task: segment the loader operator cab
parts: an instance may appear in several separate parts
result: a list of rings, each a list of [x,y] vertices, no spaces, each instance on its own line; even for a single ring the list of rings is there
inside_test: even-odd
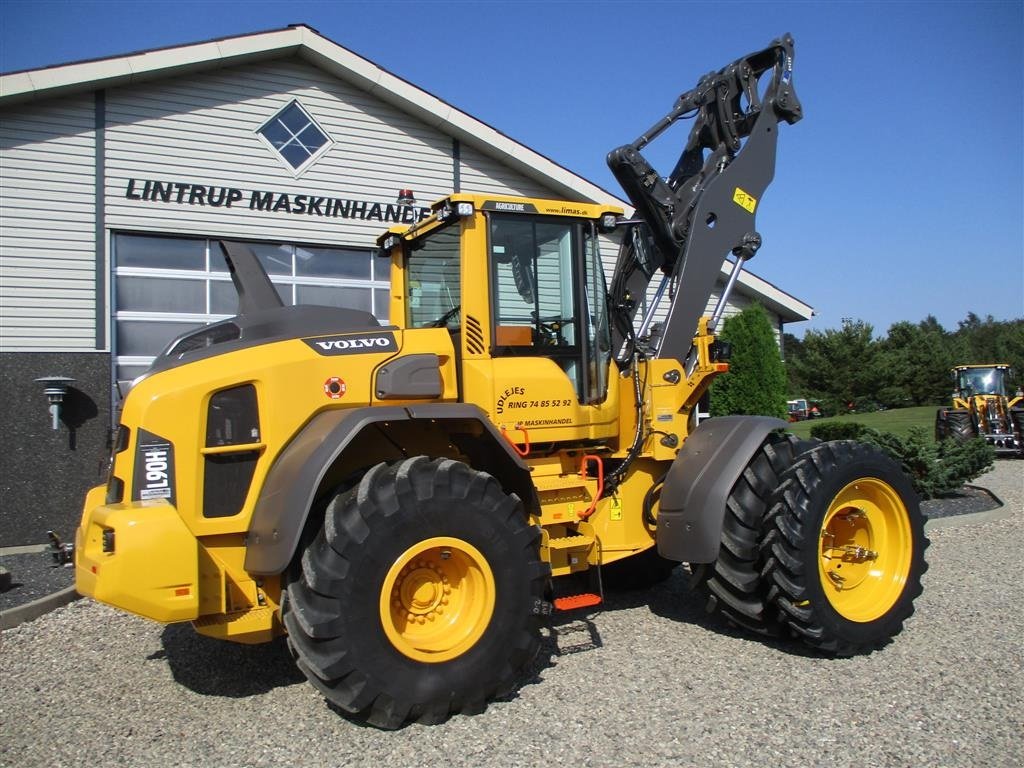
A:
[[[446,327],[451,335],[462,401],[491,405],[492,414],[521,424],[527,415],[538,426],[585,426],[596,418],[589,407],[602,404],[608,397],[611,346],[606,287],[599,246],[599,221],[622,213],[603,206],[581,204],[578,208],[543,200],[460,194],[436,203],[432,217],[409,229],[395,228],[380,239],[382,255],[392,256],[392,284],[405,288],[393,297],[391,318],[403,318],[406,329]],[[511,419],[513,409],[519,409],[524,419]],[[598,420],[611,422],[610,413]]]

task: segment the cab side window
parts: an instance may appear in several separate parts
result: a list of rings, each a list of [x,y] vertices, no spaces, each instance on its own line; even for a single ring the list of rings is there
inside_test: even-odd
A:
[[[460,243],[459,228],[454,225],[432,233],[415,243],[406,260],[406,294],[408,298],[407,323],[410,328],[441,326],[457,327],[459,323],[459,311],[461,306],[460,261]]]

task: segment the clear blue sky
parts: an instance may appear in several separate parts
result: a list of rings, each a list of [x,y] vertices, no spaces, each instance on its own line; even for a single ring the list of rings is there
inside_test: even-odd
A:
[[[865,319],[881,336],[893,322],[935,316],[949,330],[970,312],[1003,320],[1024,317],[1024,57],[1024,2],[1005,2],[709,3],[695,2],[283,2],[69,2],[0,0],[0,70],[7,72],[304,23],[617,194],[622,194],[603,162],[607,150],[636,138],[703,74],[764,45],[787,30],[796,38],[795,82],[806,113],[803,122],[782,128],[775,182],[767,191],[757,221],[766,244],[750,265],[755,272],[818,309],[818,317],[791,330],[838,328],[843,318]],[[652,145],[651,159],[662,173],[670,171],[686,133],[674,130]]]

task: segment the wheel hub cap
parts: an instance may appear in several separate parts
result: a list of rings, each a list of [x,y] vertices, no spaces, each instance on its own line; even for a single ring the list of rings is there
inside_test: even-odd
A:
[[[407,620],[422,623],[426,620],[434,620],[443,613],[450,601],[451,587],[447,576],[443,570],[430,564],[430,561],[420,561],[413,566],[403,567],[398,576],[398,583],[392,591],[393,607],[407,612]]]
[[[381,589],[380,617],[385,634],[396,649],[411,659],[433,663],[451,660],[470,649],[481,637],[489,623],[495,606],[495,588],[493,574],[485,558],[476,548],[464,541],[448,537],[436,537],[416,543],[400,555],[389,570]]]
[[[819,557],[819,576],[826,597],[837,612],[849,621],[866,622],[880,618],[892,607],[901,594],[910,570],[913,548],[908,512],[899,495],[890,485],[877,478],[863,478],[847,485],[835,496],[822,522]]]

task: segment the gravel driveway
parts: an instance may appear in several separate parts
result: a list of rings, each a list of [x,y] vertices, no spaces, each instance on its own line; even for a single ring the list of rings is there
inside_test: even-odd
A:
[[[0,765],[7,766],[329,766],[516,766],[552,763],[589,766],[664,765],[785,766],[1020,766],[1024,759],[1024,627],[1019,539],[1024,518],[1024,462],[999,460],[994,471],[975,482],[999,494],[1007,506],[980,522],[977,517],[946,518],[930,526],[929,570],[917,612],[894,643],[868,657],[832,660],[805,654],[799,646],[754,641],[705,616],[680,575],[650,593],[617,595],[595,617],[556,624],[534,676],[509,700],[493,703],[482,716],[456,717],[443,725],[384,732],[357,726],[335,714],[294,669],[282,642],[250,648],[201,638],[187,626],[162,627],[83,600],[4,633],[0,645]]]

